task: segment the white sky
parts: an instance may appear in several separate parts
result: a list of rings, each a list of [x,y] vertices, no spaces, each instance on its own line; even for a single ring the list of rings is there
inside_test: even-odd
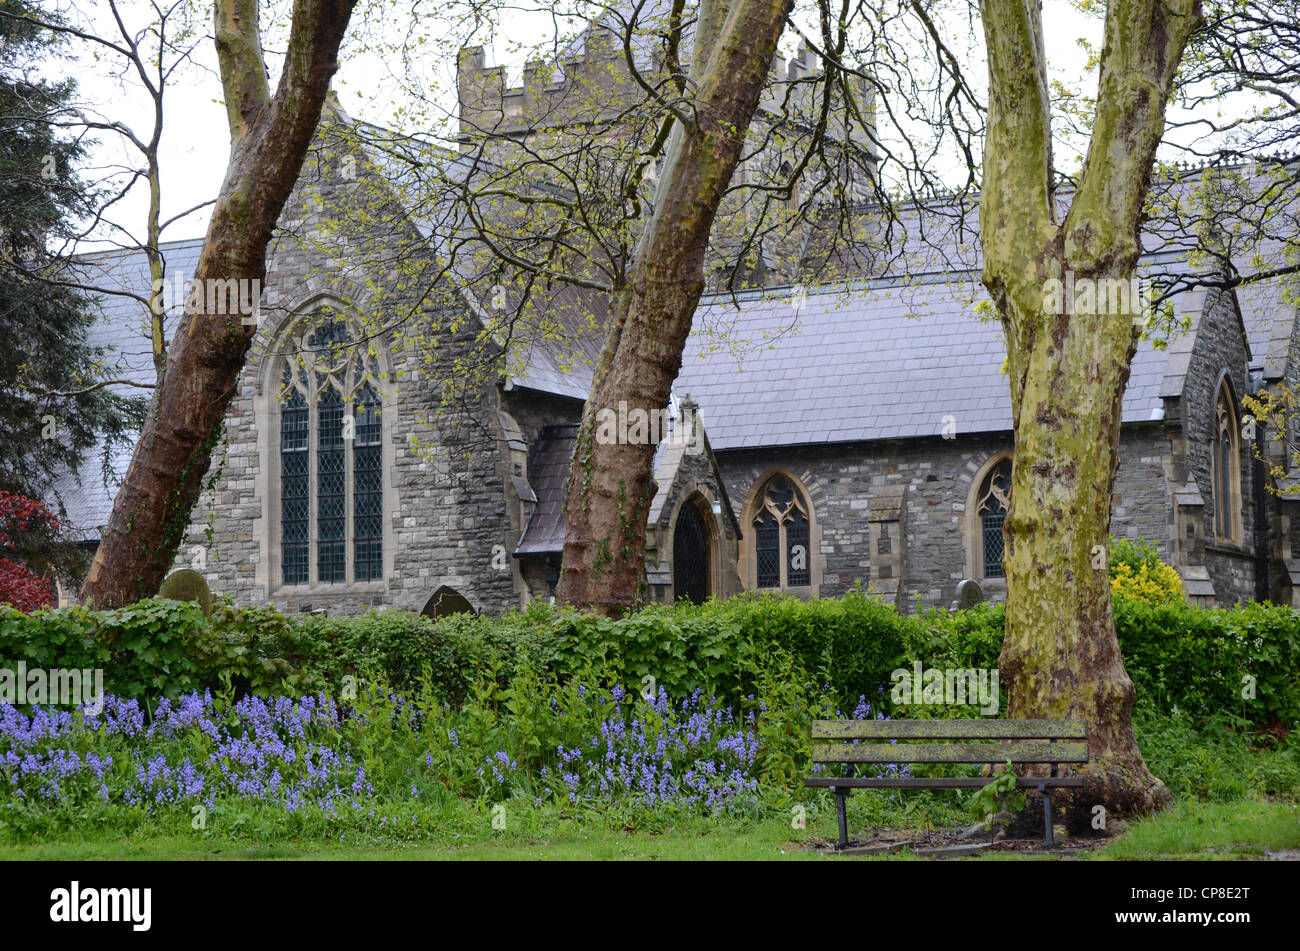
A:
[[[217,195],[228,157],[226,122],[211,38],[199,36],[193,62],[179,72],[168,88],[161,148],[163,221]],[[394,125],[393,111],[404,101],[395,78],[402,74],[395,57],[381,57],[345,48],[334,86],[346,111],[355,117],[383,125]],[[82,98],[95,104],[104,117],[126,123],[141,137],[149,135],[153,110],[131,74],[118,81],[109,70],[120,71],[110,54],[101,53],[98,59],[83,55],[78,62],[65,64],[79,81]],[[1044,0],[1044,15],[1051,77],[1079,89],[1086,56],[1076,41],[1080,35],[1098,39],[1101,24],[1077,11],[1067,0]],[[506,65],[512,78],[521,71],[524,57],[511,40],[532,40],[550,29],[549,17],[513,18],[489,53],[489,63]],[[142,235],[148,200],[147,191],[140,183],[114,210],[110,218],[136,235]],[[454,61],[449,52],[441,52],[422,64],[425,80],[454,95]],[[127,149],[118,137],[107,135],[96,153],[96,165],[141,165],[139,154]],[[206,209],[171,225],[163,234],[164,241],[202,236],[207,222]],[[263,22],[267,45],[273,49],[281,42],[289,5],[281,0]],[[108,35],[114,26],[101,5],[95,8],[97,35]],[[206,2],[195,5],[202,15],[197,27],[210,34]],[[147,9],[141,5],[134,26],[148,23]],[[789,29],[782,47],[791,48],[796,38]],[[1058,165],[1070,165],[1070,156],[1058,154]],[[439,37],[428,37],[432,41],[421,49],[437,48]],[[965,48],[965,36],[954,36],[954,41]],[[390,15],[399,8],[389,4],[385,15]],[[279,59],[273,57],[273,76]]]

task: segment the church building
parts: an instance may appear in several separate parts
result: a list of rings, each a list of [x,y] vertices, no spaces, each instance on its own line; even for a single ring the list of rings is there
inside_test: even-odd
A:
[[[215,595],[292,612],[354,613],[387,607],[437,615],[462,610],[500,612],[554,594],[565,532],[564,486],[601,336],[601,321],[538,338],[453,410],[440,409],[439,387],[488,333],[483,311],[469,293],[436,306],[462,308],[462,320],[433,347],[385,311],[392,271],[344,266],[357,258],[357,236],[321,225],[320,207],[391,203],[382,156],[313,149],[270,249],[257,339],[232,402],[210,476],[175,564],[202,572]],[[868,589],[904,611],[949,604],[962,579],[975,579],[992,600],[1005,597],[1002,556],[1013,447],[1004,343],[972,257],[815,285],[778,269],[748,290],[711,290],[701,301],[653,468],[656,491],[645,528],[647,598],[664,602],[767,590],[811,598]],[[1139,344],[1123,404],[1120,458],[1112,499],[1113,535],[1151,541],[1180,573],[1190,600],[1210,607],[1260,598],[1300,606],[1300,506],[1268,468],[1289,465],[1285,444],[1248,420],[1241,400],[1268,387],[1300,385],[1296,303],[1279,284],[1194,288],[1171,299],[1180,332]],[[154,371],[136,300],[106,295],[94,341],[115,348],[120,372],[149,383]],[[86,543],[95,542],[111,510],[112,495],[94,459],[54,487],[70,524]],[[86,259],[99,284],[148,293],[144,255],[104,253]],[[479,53],[462,61],[462,82],[480,104],[487,88],[507,104],[527,93],[489,84]],[[201,240],[163,246],[170,274],[192,275]],[[1143,268],[1188,269],[1184,255],[1148,243]],[[437,449],[473,429],[472,451],[440,454]],[[353,122],[332,103],[319,135]],[[787,67],[793,77],[815,66],[804,52]],[[408,227],[416,242],[429,231],[412,211]]]

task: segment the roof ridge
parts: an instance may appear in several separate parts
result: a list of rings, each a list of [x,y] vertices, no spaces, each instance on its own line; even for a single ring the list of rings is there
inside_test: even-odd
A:
[[[110,259],[116,257],[124,258],[136,254],[146,253],[146,247],[138,245],[133,247],[108,248],[74,254],[68,260],[75,262],[86,262],[97,259]],[[200,245],[205,241],[206,236],[191,238],[159,242],[158,247],[159,251],[178,248],[188,245]]]

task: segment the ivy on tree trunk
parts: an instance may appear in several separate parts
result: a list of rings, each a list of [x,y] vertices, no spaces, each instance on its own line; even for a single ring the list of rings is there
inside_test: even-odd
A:
[[[257,0],[215,0],[215,41],[229,124],[230,158],[193,279],[204,288],[209,280],[261,281],[265,277],[266,250],[282,209],[295,184],[323,106],[355,0],[294,0],[291,31],[283,69],[275,94],[270,92],[262,51]],[[80,597],[95,608],[117,607],[156,593],[175,557],[210,464],[211,455],[256,329],[256,322],[239,313],[207,314],[208,294],[195,307],[187,307],[170,343],[165,369]]]

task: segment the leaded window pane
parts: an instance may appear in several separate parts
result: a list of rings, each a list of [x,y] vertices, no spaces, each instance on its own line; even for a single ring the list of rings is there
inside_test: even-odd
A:
[[[755,542],[757,587],[780,587],[780,528],[775,518],[769,513],[765,513],[763,517],[755,522]]]
[[[1211,467],[1215,531],[1218,537],[1230,541],[1236,541],[1238,536],[1239,504],[1239,465],[1237,435],[1238,422],[1230,394],[1225,383],[1219,389],[1215,412],[1216,422],[1211,445]]]
[[[356,415],[354,450],[354,576],[357,581],[378,580],[382,574],[382,472],[380,402],[377,394],[370,385],[366,385],[359,394]]]
[[[308,582],[309,538],[309,421],[307,404],[301,393],[294,391],[283,407],[281,417],[281,503],[282,567],[284,584],[304,584]]]
[[[1221,536],[1224,532],[1223,519],[1223,501],[1224,497],[1223,484],[1224,470],[1222,456],[1222,407],[1220,399],[1219,405],[1215,408],[1220,417],[1216,420],[1216,427],[1213,433],[1210,449],[1211,453],[1211,486],[1213,495],[1212,506],[1215,533]]]
[[[317,548],[318,578],[321,583],[346,581],[346,460],[343,435],[344,406],[341,394],[332,387],[327,387],[318,404],[317,503]]]
[[[314,352],[318,365],[328,369],[337,367],[345,354],[348,344],[348,332],[345,325],[336,320],[320,325],[309,338],[308,347]]]
[[[995,513],[987,512],[982,516],[982,537],[985,577],[1004,577],[1003,560],[1005,543],[1003,533],[1005,513],[999,511]]]
[[[989,473],[981,487],[976,512],[979,519],[980,543],[983,565],[983,576],[987,578],[1005,577],[1003,562],[1005,551],[1005,542],[1003,532],[1010,492],[1012,469],[1010,460],[1004,460]]]
[[[766,493],[766,498],[770,504],[783,511],[794,501],[795,493],[793,485],[785,477],[777,477],[770,484]]]
[[[792,586],[806,586],[810,584],[810,576],[809,563],[811,556],[809,549],[809,526],[807,517],[796,508],[786,526],[787,552],[787,585]]]

